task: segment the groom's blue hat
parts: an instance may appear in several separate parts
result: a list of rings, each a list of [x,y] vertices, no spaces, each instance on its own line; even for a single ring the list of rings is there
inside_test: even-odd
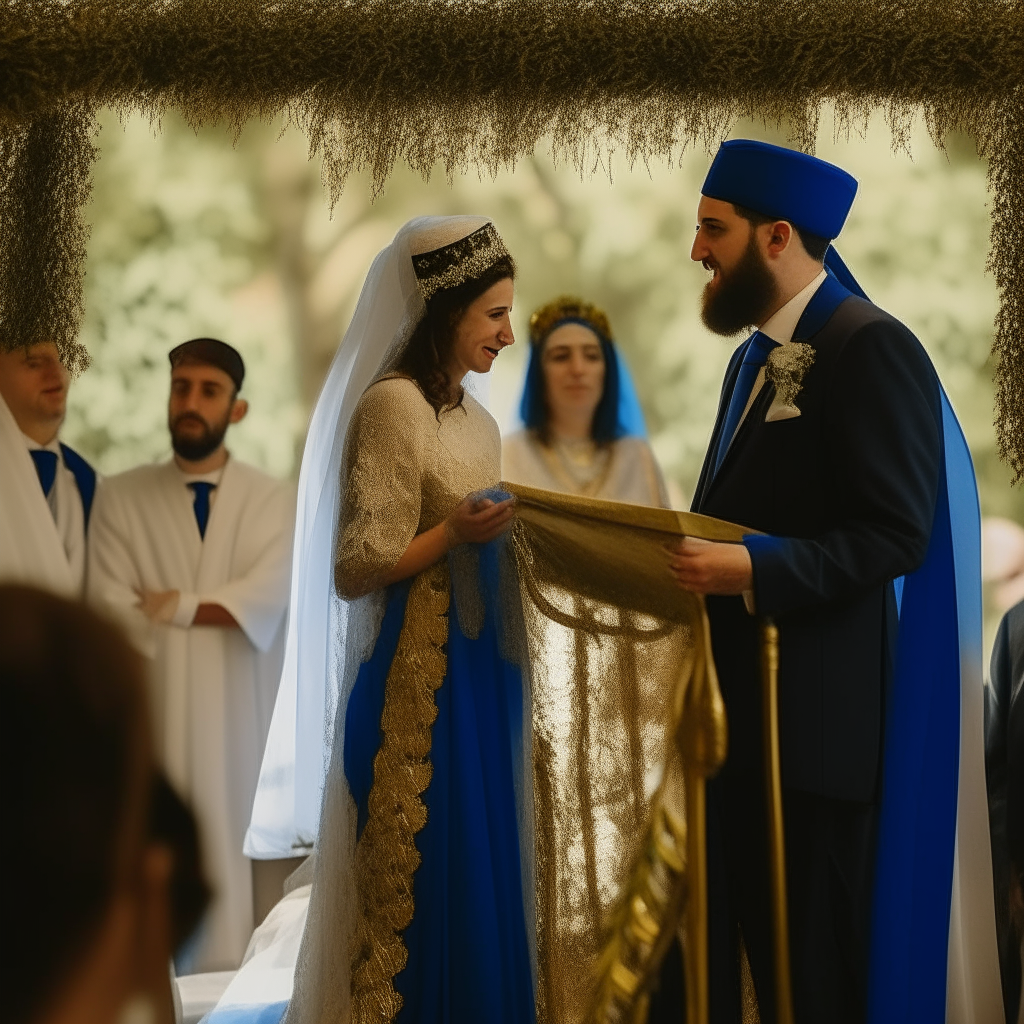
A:
[[[833,239],[839,235],[853,202],[858,186],[856,178],[837,166],[804,153],[758,141],[739,139],[722,143],[708,173],[701,191],[704,196],[741,205],[766,216],[788,221],[803,230],[822,238]]]

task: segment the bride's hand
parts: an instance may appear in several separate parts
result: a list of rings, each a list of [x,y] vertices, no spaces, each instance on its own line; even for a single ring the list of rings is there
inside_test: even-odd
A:
[[[453,547],[465,543],[487,543],[505,532],[510,524],[514,514],[514,499],[510,498],[497,504],[486,498],[481,499],[477,494],[469,494],[444,521],[445,530]]]

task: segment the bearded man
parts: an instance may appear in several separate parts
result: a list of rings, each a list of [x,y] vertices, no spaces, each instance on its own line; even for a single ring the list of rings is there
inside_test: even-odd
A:
[[[773,618],[779,629],[779,720],[792,992],[797,1024],[993,1020],[998,990],[983,794],[979,524],[973,470],[963,437],[924,349],[907,327],[869,302],[831,246],[852,205],[858,184],[846,171],[811,156],[746,139],[723,143],[703,184],[691,257],[714,274],[703,296],[703,321],[723,336],[756,327],[729,363],[712,440],[695,493],[693,510],[760,530],[737,545],[684,540],[669,558],[681,587],[707,596],[713,651],[729,722],[729,758],[707,791],[712,1021],[739,1024],[743,940],[763,1023],[777,1021],[772,907],[766,818],[758,618]],[[679,1020],[678,958],[668,958],[650,1020]]]
[[[239,352],[219,340],[204,338],[187,342],[170,351],[171,377],[168,420],[174,455],[164,463],[142,466],[104,481],[98,489],[90,532],[89,596],[123,620],[140,649],[150,658],[158,749],[168,776],[193,807],[200,825],[206,873],[214,889],[214,902],[185,970],[226,970],[238,967],[254,925],[252,867],[242,850],[282,663],[294,514],[293,488],[231,457],[223,441],[229,426],[245,417],[248,403],[239,396],[245,368]]]

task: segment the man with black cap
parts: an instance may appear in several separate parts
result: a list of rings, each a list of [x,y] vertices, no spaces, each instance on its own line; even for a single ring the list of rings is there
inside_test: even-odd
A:
[[[858,183],[842,169],[799,152],[746,139],[723,143],[702,188],[691,257],[713,274],[703,294],[702,318],[709,330],[728,336],[755,327],[727,368],[718,415],[692,508],[761,531],[737,546],[684,539],[669,561],[682,587],[706,595],[714,655],[729,721],[729,758],[708,790],[708,831],[712,1021],[740,1021],[740,938],[747,951],[762,1022],[777,1021],[773,928],[763,765],[759,619],[773,619],[779,630],[779,714],[790,956],[796,1022],[901,1022],[988,1019],[988,948],[994,942],[971,822],[981,804],[980,623],[970,599],[979,576],[977,499],[969,453],[927,354],[908,328],[870,303],[832,247],[853,203]],[[668,958],[650,1020],[679,1019],[672,992],[678,957]]]
[[[216,895],[189,970],[220,970],[237,968],[253,928],[252,869],[242,849],[283,659],[284,621],[288,598],[294,503],[293,488],[231,457],[223,441],[229,426],[245,417],[248,403],[237,395],[245,378],[242,358],[234,348],[216,339],[200,338],[181,344],[170,352],[171,382],[168,417],[174,456],[161,464],[145,465],[104,481],[98,490],[90,533],[89,594],[93,600],[117,613],[151,661],[158,744],[167,774],[194,808],[200,823],[206,870]]]

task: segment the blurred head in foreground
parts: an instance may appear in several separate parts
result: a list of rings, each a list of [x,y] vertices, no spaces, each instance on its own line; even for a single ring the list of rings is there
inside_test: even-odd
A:
[[[171,1013],[168,961],[182,929],[192,927],[202,902],[202,884],[183,887],[194,897],[184,913],[172,910],[171,890],[183,888],[178,876],[194,861],[195,836],[186,811],[154,773],[141,660],[115,627],[82,606],[30,588],[0,585],[0,700],[4,709],[0,738],[8,831],[3,853],[5,945],[3,991],[10,1023],[114,1021],[132,998],[147,998],[158,1022]]]

